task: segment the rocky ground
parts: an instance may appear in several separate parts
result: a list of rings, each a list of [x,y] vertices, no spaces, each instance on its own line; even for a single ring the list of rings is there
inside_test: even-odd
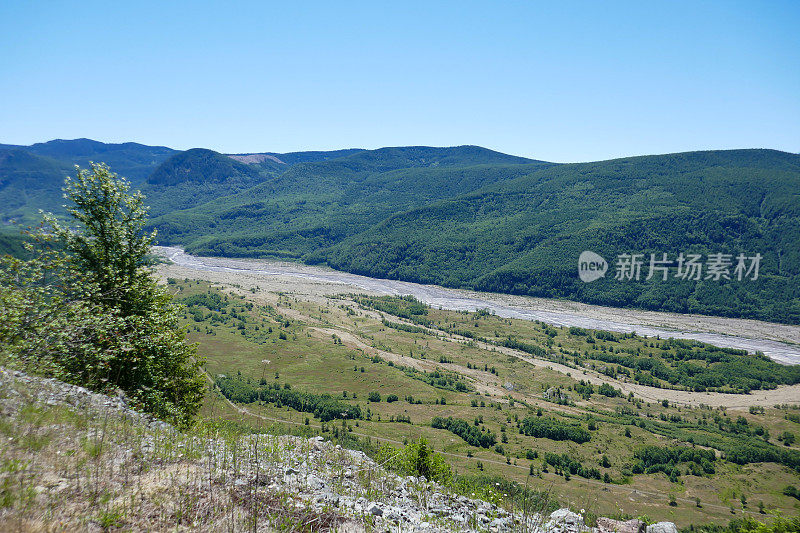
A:
[[[183,433],[128,408],[123,398],[90,393],[87,389],[0,368],[0,531],[202,530],[207,531],[449,531],[456,530],[479,531],[677,533],[671,522],[647,526],[639,521],[619,522],[601,517],[594,528],[587,527],[581,514],[563,508],[544,516],[533,511],[523,514],[480,500],[460,496],[422,478],[400,476],[388,471],[361,452],[345,449],[319,437],[307,438],[231,432],[222,427],[209,426]]]

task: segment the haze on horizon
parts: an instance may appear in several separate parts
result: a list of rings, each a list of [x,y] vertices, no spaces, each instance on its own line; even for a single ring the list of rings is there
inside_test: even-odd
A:
[[[473,144],[520,156],[559,162],[588,161],[635,155],[709,149],[769,148],[800,152],[800,41],[795,30],[800,22],[800,4],[789,2],[749,4],[676,2],[665,5],[571,3],[567,6],[460,3],[349,4],[347,8],[320,3],[293,6],[251,2],[233,10],[218,2],[118,5],[91,1],[73,5],[31,2],[0,5],[0,47],[4,52],[0,70],[0,143],[21,144],[86,137],[106,142],[132,141],[181,149],[203,147],[227,153],[278,152],[412,145],[447,146]]]

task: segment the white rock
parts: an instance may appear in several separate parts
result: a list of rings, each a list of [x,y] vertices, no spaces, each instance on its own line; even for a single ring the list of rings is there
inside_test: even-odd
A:
[[[678,533],[678,530],[674,523],[670,522],[660,522],[647,526],[646,531],[648,533]]]
[[[582,516],[567,509],[563,508],[555,511],[551,514],[549,520],[544,527],[545,531],[554,533],[558,532],[573,533],[577,533],[585,529],[584,521]]]

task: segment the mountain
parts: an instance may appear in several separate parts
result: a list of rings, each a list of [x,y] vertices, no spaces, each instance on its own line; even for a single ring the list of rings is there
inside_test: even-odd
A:
[[[13,223],[34,224],[39,220],[38,209],[44,209],[62,213],[61,206],[63,202],[61,188],[67,175],[71,174],[73,169],[66,163],[46,157],[37,156],[22,149],[0,149],[0,207],[0,221],[5,224]]]
[[[248,164],[263,164],[269,162],[289,166],[300,163],[308,162],[325,161],[354,154],[365,150],[361,149],[341,149],[343,150],[323,151],[306,151],[286,153],[276,153],[272,152],[258,153],[226,154],[230,157],[240,162]]]
[[[507,155],[478,147],[465,146],[451,148],[405,147],[361,151],[335,159],[296,164],[283,173],[241,193],[213,201],[190,210],[173,213],[154,219],[153,224],[159,231],[161,242],[182,243],[197,252],[222,255],[275,256],[295,257],[331,245],[368,228],[393,214],[443,199],[455,197],[478,189],[486,185],[519,176],[552,164]]]
[[[63,198],[61,190],[66,176],[74,174],[75,164],[87,169],[90,162],[106,162],[115,173],[130,179],[134,186],[139,185],[160,163],[178,151],[166,147],[148,146],[136,143],[109,144],[87,139],[55,140],[28,146],[0,144],[0,220],[7,222],[12,221],[28,224],[38,222],[38,210],[52,211],[57,214],[62,213]]]
[[[548,297],[562,297],[596,304],[743,317],[800,324],[800,156],[771,150],[730,150],[647,156],[592,163],[561,165],[532,170],[523,176],[487,186],[470,194],[395,214],[363,232],[305,256],[309,262],[324,262],[335,268],[366,275],[490,291]],[[666,282],[659,276],[644,282],[649,264],[643,265],[641,282],[614,280],[616,258],[623,253],[643,254],[644,258],[665,253],[674,261],[679,253],[711,253],[763,255],[758,280],[687,281],[670,276]],[[582,283],[577,276],[577,258],[586,249],[605,257],[611,273],[592,283]]]
[[[129,179],[132,183],[137,184],[144,180],[161,163],[178,151],[173,149],[161,146],[151,146],[130,142],[117,144],[113,143],[105,143],[88,139],[82,138],[71,140],[63,140],[59,139],[23,147],[18,147],[31,153],[67,162],[72,166],[88,167],[90,161],[95,163],[104,162],[116,173]]]
[[[174,155],[162,163],[147,179],[140,189],[146,196],[153,215],[171,212],[180,209],[186,209],[214,199],[247,189],[263,181],[265,173],[256,166],[244,164],[212,150],[194,148]]]
[[[508,155],[473,145],[441,148],[417,146],[288,153],[267,152],[226,155],[200,148],[183,152],[131,143],[112,145],[80,139],[35,144],[30,146],[0,145],[0,219],[8,223],[33,223],[38,209],[60,211],[62,177],[73,172],[70,166],[87,158],[109,162],[121,176],[131,169],[141,177],[134,185],[145,193],[161,243],[184,245],[190,252],[209,255],[294,258],[367,275],[507,293],[571,299],[590,303],[692,313],[746,317],[800,324],[800,155],[770,150],[724,150],[645,156],[576,164],[555,164]],[[651,254],[675,261],[679,254],[698,254],[707,263],[711,254],[762,256],[758,280],[664,279],[616,280],[617,257],[625,253],[642,255],[642,278],[647,276]],[[586,250],[604,257],[609,269],[604,278],[586,284],[577,277],[577,257]]]

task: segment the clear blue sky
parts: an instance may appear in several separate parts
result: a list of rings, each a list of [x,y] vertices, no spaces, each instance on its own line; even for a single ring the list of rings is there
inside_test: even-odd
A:
[[[800,2],[462,2],[148,2],[49,2],[0,0],[0,142],[24,144],[58,138],[88,137],[107,142],[134,141],[177,148],[206,147],[225,152],[284,151],[362,147],[477,144],[510,153],[554,161],[585,161],[632,155],[716,148],[768,147],[798,153],[800,143]]]

